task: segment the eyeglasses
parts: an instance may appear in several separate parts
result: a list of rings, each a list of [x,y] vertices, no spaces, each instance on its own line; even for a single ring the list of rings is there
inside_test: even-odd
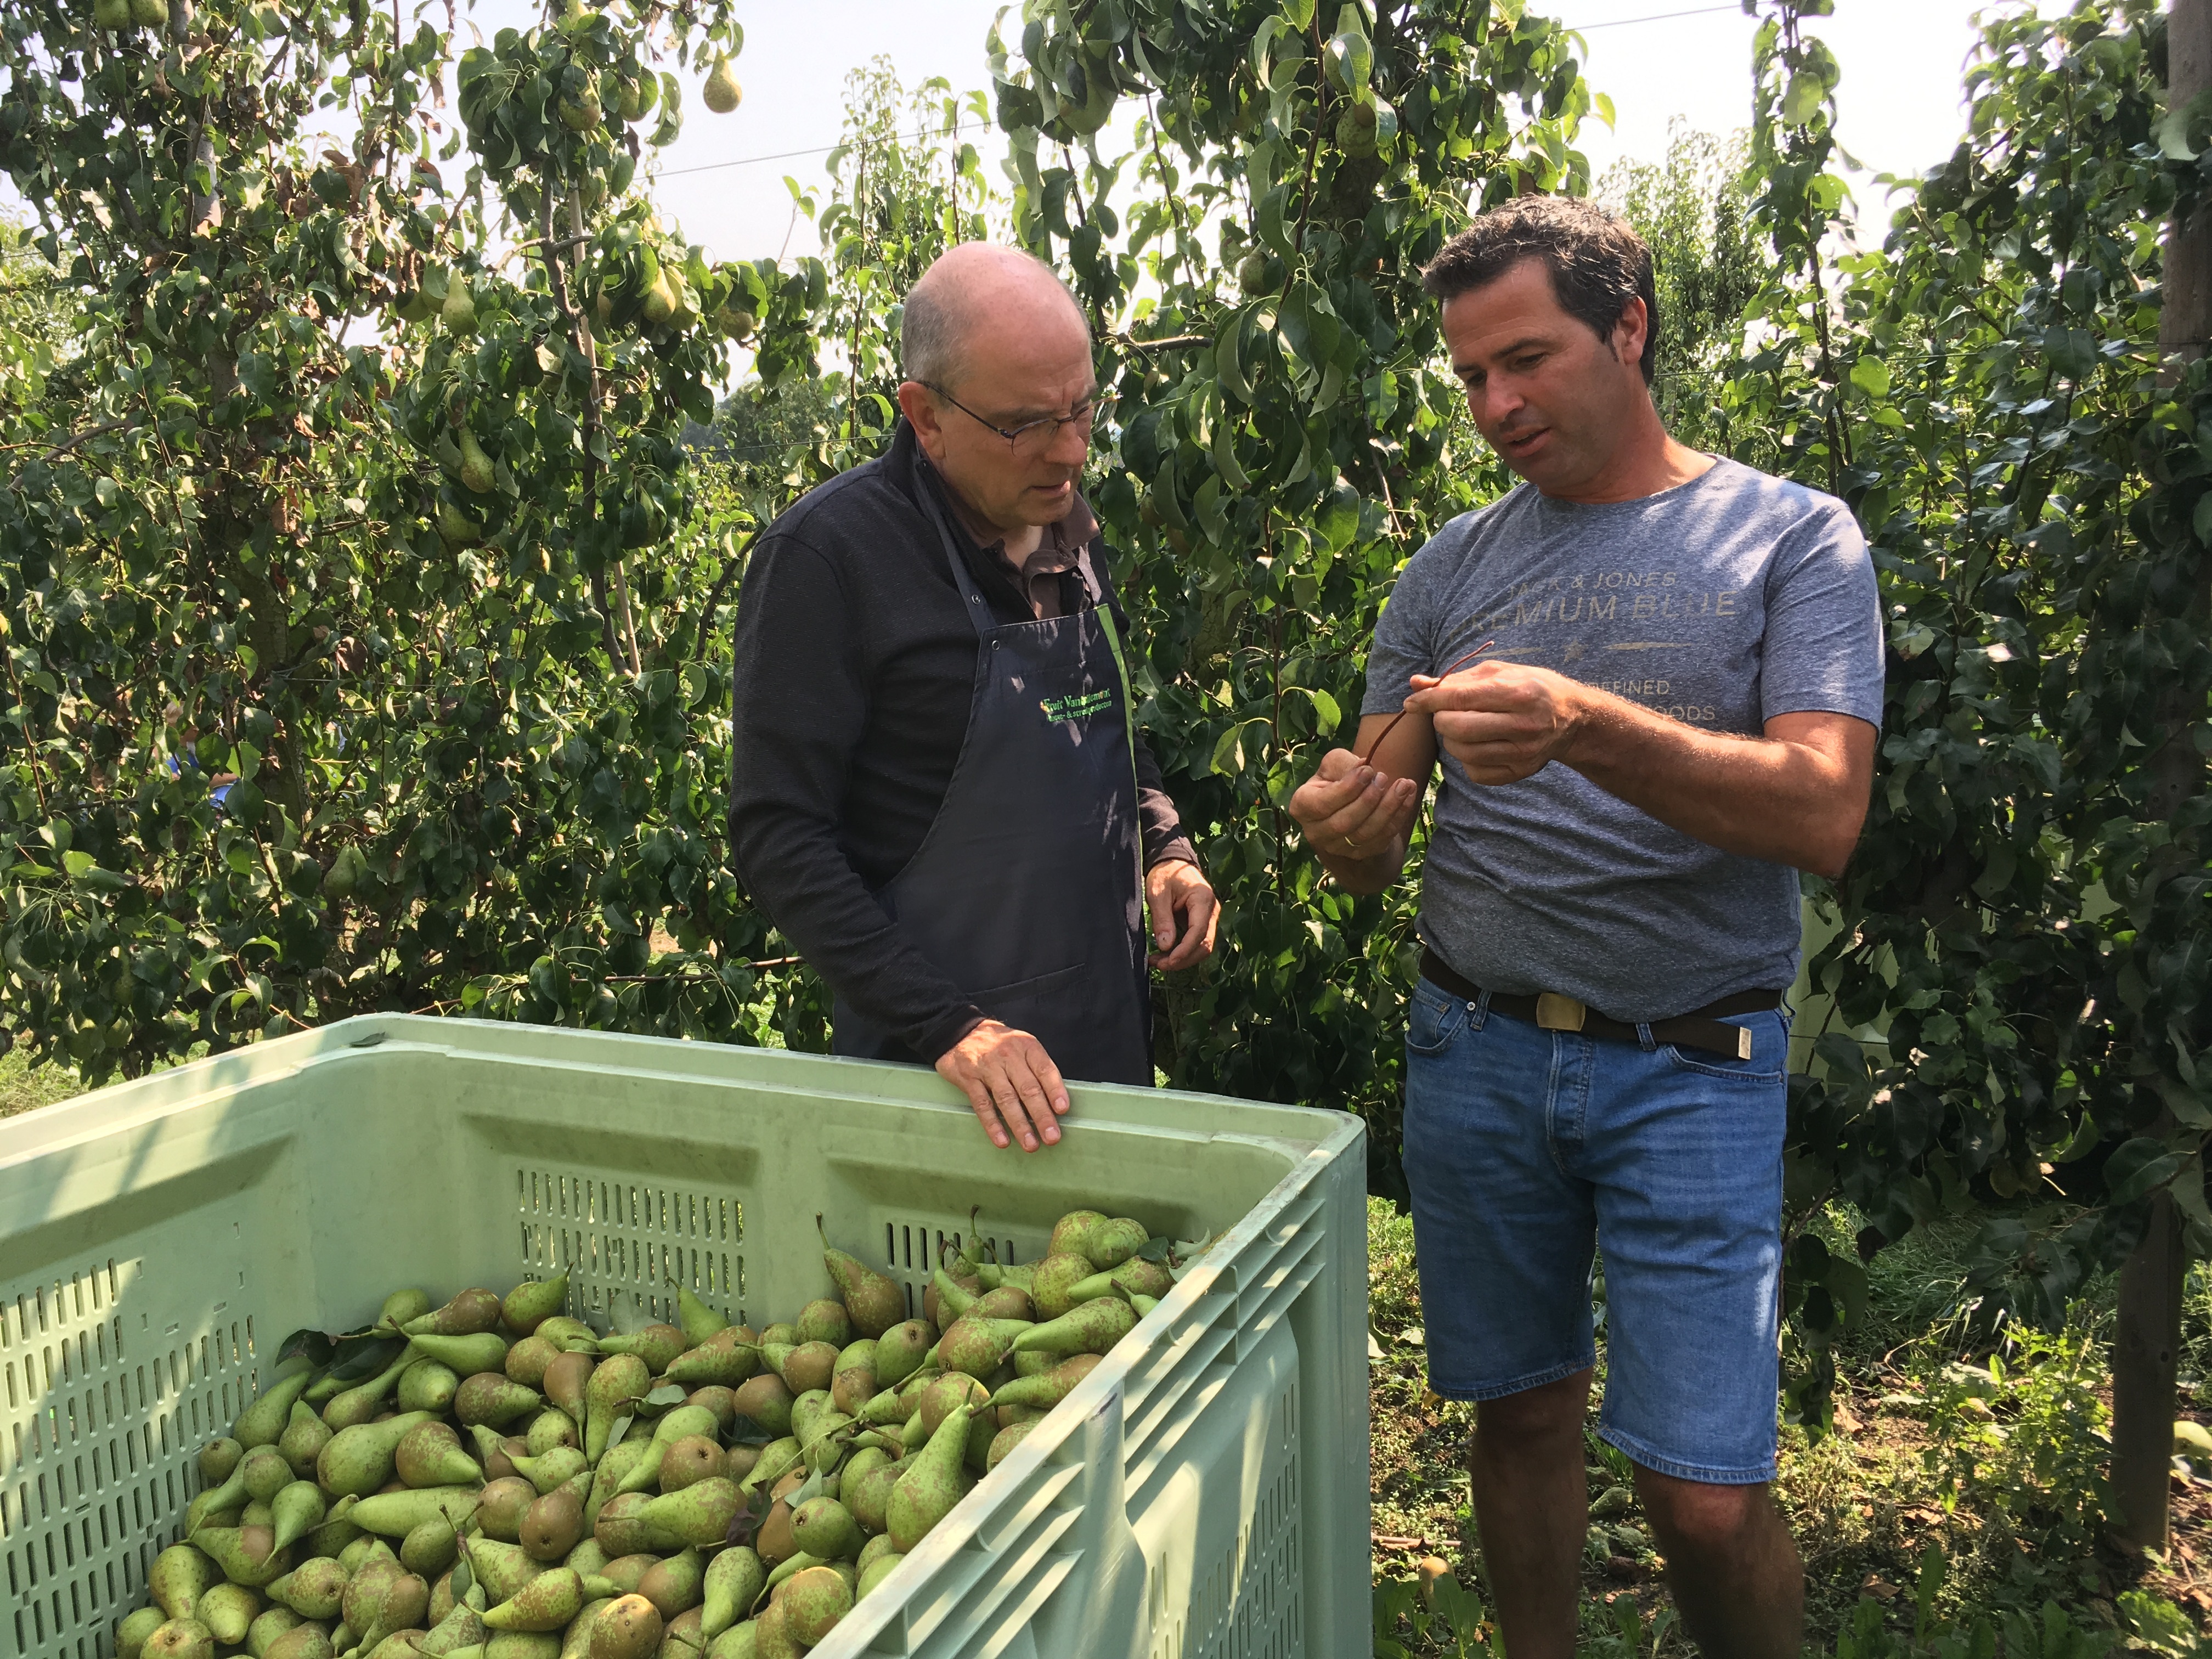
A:
[[[1095,398],[1065,416],[1047,416],[1010,428],[999,426],[960,403],[939,386],[923,381],[928,390],[1006,440],[1014,450],[1040,454],[1051,447],[1064,428],[1080,425],[1087,442],[1103,413],[1103,402]]]

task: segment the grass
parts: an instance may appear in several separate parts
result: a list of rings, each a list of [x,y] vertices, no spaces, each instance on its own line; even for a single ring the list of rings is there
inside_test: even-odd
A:
[[[1808,1652],[1856,1658],[1981,1651],[1973,1627],[1985,1625],[1996,1653],[2090,1656],[2121,1645],[2179,1655],[2212,1652],[2212,1483],[2176,1474],[2172,1551],[2146,1567],[2105,1547],[2098,1498],[2111,1401],[2104,1345],[2111,1327],[2111,1283],[2091,1285],[2067,1334],[2014,1331],[1996,1355],[1961,1355],[1963,1260],[1972,1225],[1939,1223],[1879,1253],[1869,1265],[1869,1315],[1838,1352],[1836,1432],[1819,1437],[1784,1426],[1776,1493],[1807,1564]],[[1493,1651],[1465,1470],[1474,1409],[1428,1395],[1411,1220],[1374,1200],[1369,1215],[1371,1317],[1381,1355],[1370,1365],[1378,1654],[1468,1655]],[[1589,1433],[1585,1442],[1595,1515],[1584,1559],[1583,1650],[1591,1653],[1689,1654],[1621,1456]],[[2193,1273],[2185,1314],[2185,1366],[2200,1376],[2212,1355],[2212,1274]],[[1451,1571],[1427,1612],[1415,1589],[1423,1559]],[[2185,1387],[2183,1413],[2212,1418],[2212,1388]],[[1826,1223],[1847,1239],[1858,1219],[1838,1212]]]
[[[32,1066],[19,1050],[0,1056],[0,1118],[9,1117],[62,1100],[80,1092],[82,1087],[74,1072],[58,1066]]]

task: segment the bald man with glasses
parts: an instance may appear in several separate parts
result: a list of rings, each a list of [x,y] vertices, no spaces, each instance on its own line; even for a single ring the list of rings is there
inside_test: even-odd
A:
[[[735,642],[732,847],[740,879],[833,992],[833,1045],[839,1054],[929,1064],[963,1090],[994,1144],[1031,1151],[1059,1139],[1068,1080],[1152,1083],[1150,972],[1194,966],[1212,951],[1218,907],[1133,719],[1127,622],[1111,589],[1098,524],[1078,489],[1100,406],[1087,323],[1051,270],[1018,251],[968,243],[940,257],[905,298],[899,425],[885,453],[816,489],[770,526],[750,557],[741,591]]]

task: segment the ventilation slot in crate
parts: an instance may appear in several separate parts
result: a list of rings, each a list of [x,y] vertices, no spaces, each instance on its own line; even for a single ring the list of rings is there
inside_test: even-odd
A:
[[[523,1274],[533,1279],[570,1273],[568,1311],[577,1316],[611,1322],[623,1304],[632,1304],[644,1322],[678,1323],[675,1287],[681,1285],[734,1322],[746,1322],[743,1206],[736,1199],[617,1178],[548,1172],[521,1166],[517,1171]]]

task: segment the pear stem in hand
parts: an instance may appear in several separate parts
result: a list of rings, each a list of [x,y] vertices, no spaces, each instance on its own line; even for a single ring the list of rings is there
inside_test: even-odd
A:
[[[1370,760],[1409,711],[1402,710],[1382,730],[1364,752],[1359,752],[1358,757],[1364,764]],[[1437,678],[1441,679],[1449,677],[1495,643],[1494,638],[1484,642],[1454,662]]]

